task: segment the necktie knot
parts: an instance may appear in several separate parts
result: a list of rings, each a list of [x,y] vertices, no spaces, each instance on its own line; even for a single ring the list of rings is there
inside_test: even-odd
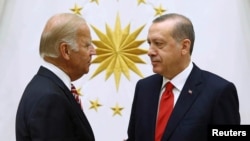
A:
[[[167,82],[165,88],[168,93],[172,91],[174,87],[174,86],[171,82]]]
[[[74,94],[78,95],[78,93],[74,85],[72,83],[71,86],[71,93]]]

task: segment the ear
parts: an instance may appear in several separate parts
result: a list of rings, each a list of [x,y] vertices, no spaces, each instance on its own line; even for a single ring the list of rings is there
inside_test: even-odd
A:
[[[61,55],[64,59],[69,60],[70,58],[70,50],[71,52],[69,45],[66,43],[61,43],[59,47],[59,50]]]
[[[186,53],[190,54],[190,50],[191,42],[189,39],[184,39],[182,42],[182,49],[181,53],[184,55],[188,54]]]

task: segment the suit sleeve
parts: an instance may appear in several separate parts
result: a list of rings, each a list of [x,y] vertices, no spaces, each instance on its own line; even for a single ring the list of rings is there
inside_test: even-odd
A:
[[[214,107],[213,118],[213,123],[216,124],[240,124],[239,104],[238,96],[236,88],[233,83],[228,83],[223,89],[220,94],[216,101],[216,103]]]
[[[135,120],[136,109],[137,93],[139,85],[140,80],[136,85],[134,94],[134,98],[133,100],[131,112],[130,117],[128,129],[127,134],[128,132],[128,139],[125,141],[135,141],[135,126],[136,122],[135,124],[136,118]]]

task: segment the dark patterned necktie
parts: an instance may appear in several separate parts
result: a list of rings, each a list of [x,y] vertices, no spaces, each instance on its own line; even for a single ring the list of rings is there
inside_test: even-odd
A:
[[[74,85],[72,83],[71,86],[71,92],[73,95],[77,103],[78,103],[82,110],[83,110],[83,109],[82,105],[81,100],[77,91]]]

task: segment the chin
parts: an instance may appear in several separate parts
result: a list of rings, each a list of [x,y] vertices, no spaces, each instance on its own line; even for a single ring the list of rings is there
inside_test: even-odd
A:
[[[159,74],[161,74],[161,70],[156,68],[153,68],[153,72]]]
[[[85,74],[89,73],[89,69],[87,69],[84,74]]]

